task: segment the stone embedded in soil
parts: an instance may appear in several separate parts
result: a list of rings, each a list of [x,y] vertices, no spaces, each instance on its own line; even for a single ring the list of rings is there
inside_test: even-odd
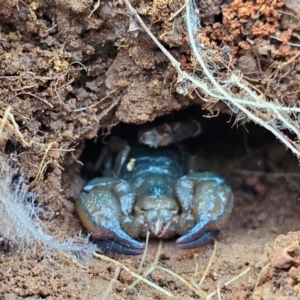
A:
[[[119,276],[119,280],[124,283],[128,284],[132,283],[133,279],[132,275],[131,275],[127,272],[123,270],[122,270]]]
[[[294,263],[294,259],[285,251],[280,250],[273,253],[270,259],[271,263],[271,266],[280,269],[287,269],[291,267]]]
[[[163,260],[169,260],[170,259],[170,255],[165,253],[163,253],[160,255],[160,259]]]

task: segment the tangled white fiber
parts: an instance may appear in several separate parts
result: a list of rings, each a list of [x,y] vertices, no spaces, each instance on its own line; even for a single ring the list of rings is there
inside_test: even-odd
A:
[[[197,89],[206,97],[206,101],[213,102],[220,100],[224,101],[236,115],[236,121],[240,120],[245,121],[250,120],[272,132],[276,137],[300,159],[300,146],[299,142],[300,136],[300,128],[299,124],[300,116],[300,107],[294,106],[288,106],[276,99],[266,99],[263,93],[259,94],[249,87],[248,83],[244,80],[242,74],[236,70],[227,69],[226,79],[220,79],[214,74],[216,73],[215,64],[212,57],[213,50],[208,49],[197,40],[197,36],[201,30],[200,21],[200,14],[194,0],[186,0],[186,23],[191,49],[195,59],[195,69],[201,69],[201,77],[186,72],[180,69],[180,64],[163,46],[150,31],[128,0],[124,0],[131,15],[135,17],[138,22],[145,31],[152,39],[171,62],[178,74],[178,79],[177,92],[181,94],[187,94],[192,90]],[[232,93],[232,87],[238,87],[239,93]],[[285,134],[282,130],[288,130],[293,138]],[[219,54],[214,53],[215,57]]]
[[[20,251],[25,251],[29,248],[31,252],[36,250],[36,244],[44,245],[47,253],[53,250],[61,251],[72,257],[77,259],[86,260],[92,257],[92,253],[96,250],[96,246],[88,241],[88,237],[79,236],[73,239],[69,238],[61,241],[56,237],[47,232],[45,228],[45,221],[40,220],[40,216],[44,209],[42,206],[36,205],[36,197],[35,193],[28,191],[22,187],[22,179],[18,178],[14,180],[11,169],[7,162],[7,158],[4,158],[1,154],[0,159],[0,238],[16,244]]]

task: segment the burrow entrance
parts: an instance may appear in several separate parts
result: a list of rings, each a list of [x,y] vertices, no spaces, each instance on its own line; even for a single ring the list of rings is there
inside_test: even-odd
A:
[[[294,234],[286,236],[280,235],[300,229],[299,168],[297,159],[288,151],[267,131],[251,122],[238,126],[234,122],[234,118],[224,114],[213,118],[207,118],[200,108],[193,106],[187,109],[155,120],[157,124],[194,118],[201,123],[203,129],[201,134],[195,138],[188,139],[182,142],[191,154],[191,165],[195,171],[212,171],[224,176],[234,192],[234,207],[225,227],[214,243],[194,250],[180,250],[175,243],[175,239],[164,240],[159,251],[159,240],[150,239],[145,262],[145,268],[152,264],[159,252],[159,265],[186,278],[192,278],[197,284],[201,284],[201,289],[208,293],[216,289],[219,284],[227,282],[244,274],[248,273],[222,291],[222,299],[257,299],[250,297],[257,283],[258,274],[267,268],[269,260],[275,259],[276,263],[282,261],[282,256],[276,256],[278,247],[285,248],[298,241]],[[89,172],[86,166],[94,163],[109,135],[101,130],[97,138],[81,143],[79,159],[84,166],[73,160],[64,173],[63,180],[63,187],[70,200],[74,201],[83,183],[95,176],[102,175]],[[194,299],[198,297],[170,274],[156,269],[149,277],[152,281],[169,290],[179,298]],[[291,279],[284,268],[276,276],[278,269],[271,268],[269,280],[264,281],[266,287],[270,284],[279,286],[284,285],[286,293],[291,293],[292,286],[284,283]],[[135,139],[139,126],[125,124],[119,124],[109,132],[124,139]],[[113,258],[134,269],[139,267],[141,256],[127,256],[114,254]],[[74,210],[66,225],[66,230],[75,233],[83,228]],[[101,261],[97,267],[109,278],[113,278],[114,270]],[[138,290],[142,297],[153,297],[153,290],[143,285]],[[134,280],[120,276],[119,283],[124,289]],[[97,281],[91,286],[93,291],[101,289]],[[131,293],[129,298],[136,299],[141,297]],[[210,260],[211,262],[208,273],[206,269]],[[203,282],[199,279],[206,274]],[[263,289],[260,293],[269,293]]]
[[[285,234],[290,231],[297,231],[300,227],[300,203],[299,199],[300,189],[298,184],[299,176],[299,168],[297,159],[279,142],[266,130],[252,123],[247,123],[238,126],[234,121],[234,117],[220,114],[218,117],[208,118],[198,106],[192,106],[184,110],[156,119],[153,123],[159,125],[166,122],[168,123],[184,121],[193,118],[201,124],[202,132],[196,137],[187,139],[181,142],[188,150],[190,154],[190,167],[195,171],[212,171],[224,177],[233,189],[235,198],[233,211],[225,229],[220,237],[220,241],[232,243],[245,239],[245,244],[253,243],[262,246],[266,243],[271,241],[279,234]],[[84,141],[81,145],[81,153],[79,160],[83,166],[75,162],[67,167],[63,177],[63,187],[68,191],[75,185],[71,194],[71,199],[73,202],[80,188],[81,184],[97,176],[101,176],[101,171],[91,170],[88,166],[93,165],[99,156],[101,149],[111,135],[130,141],[131,145],[137,144],[137,133],[140,126],[120,123],[109,132],[100,129],[96,138]]]

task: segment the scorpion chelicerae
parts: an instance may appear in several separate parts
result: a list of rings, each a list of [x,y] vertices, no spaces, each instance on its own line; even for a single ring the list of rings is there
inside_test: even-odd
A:
[[[82,222],[102,250],[131,255],[140,254],[144,251],[145,244],[135,239],[139,237],[145,237],[148,230],[151,237],[168,238],[178,235],[177,243],[180,248],[189,249],[200,247],[212,241],[219,233],[231,210],[233,199],[232,191],[223,178],[213,172],[188,172],[188,155],[183,148],[168,141],[169,146],[160,147],[164,139],[157,143],[157,129],[141,133],[139,139],[140,143],[131,148],[125,141],[115,137],[111,137],[101,153],[95,168],[102,168],[103,177],[95,178],[85,184],[76,203],[77,211]],[[193,131],[183,130],[183,134],[176,135],[178,141],[187,135],[193,136],[198,129],[193,127]],[[152,145],[154,135],[155,141]],[[187,126],[192,126],[190,122]]]

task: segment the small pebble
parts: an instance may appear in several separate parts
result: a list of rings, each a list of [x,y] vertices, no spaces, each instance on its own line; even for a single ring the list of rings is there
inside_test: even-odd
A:
[[[160,255],[160,259],[163,260],[169,260],[170,259],[170,255],[165,253],[163,253]]]
[[[272,254],[271,261],[271,265],[276,268],[281,269],[287,269],[291,267],[294,262],[294,260],[287,252],[283,251],[276,251]]]

